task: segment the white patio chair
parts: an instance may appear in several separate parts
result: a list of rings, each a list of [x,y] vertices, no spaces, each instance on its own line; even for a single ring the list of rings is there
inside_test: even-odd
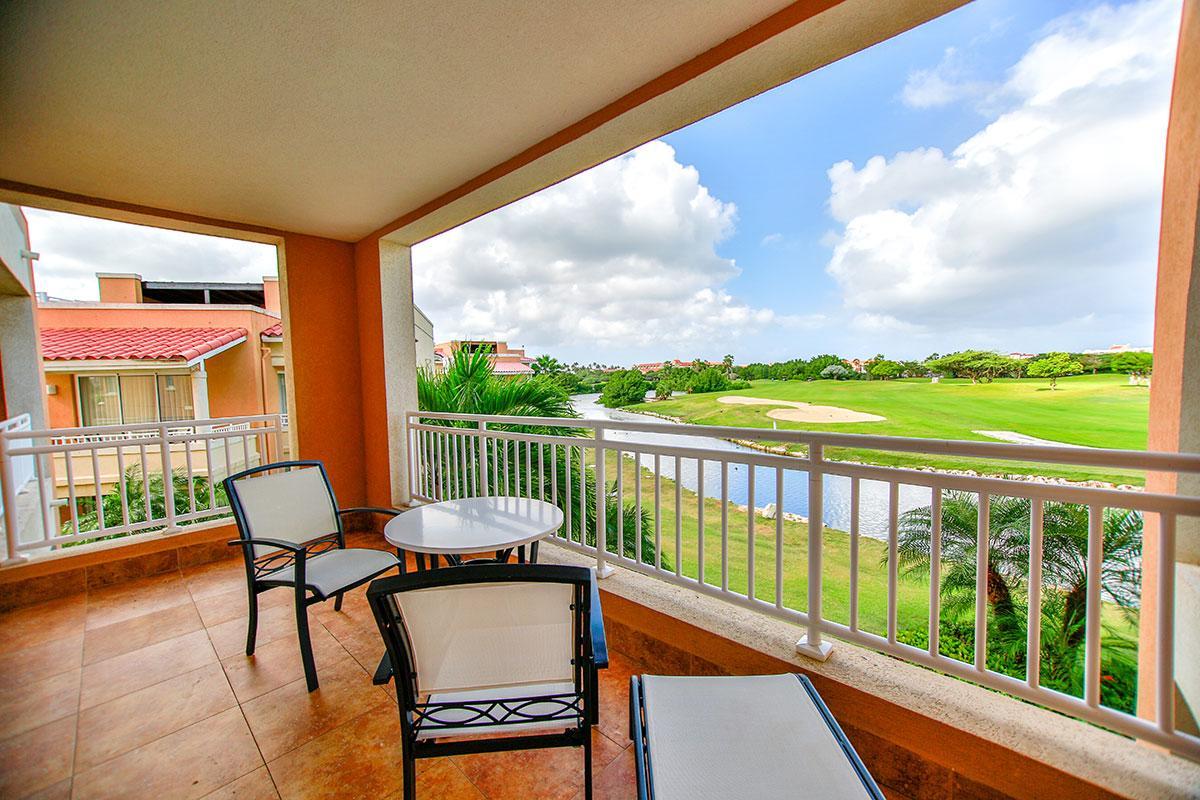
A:
[[[345,547],[342,517],[350,513],[372,513],[394,516],[400,511],[382,508],[339,508],[323,465],[318,461],[287,461],[260,466],[229,476],[223,482],[241,537],[228,544],[242,548],[246,571],[249,607],[246,656],[254,655],[256,637],[259,593],[281,587],[293,588],[296,623],[308,691],[318,689],[318,681],[306,614],[308,606],[335,597],[335,610],[340,610],[344,593],[401,564],[395,555],[385,551]]]
[[[416,759],[460,754],[554,747],[583,747],[585,798],[592,798],[591,726],[598,721],[597,671],[608,663],[599,595],[591,569],[559,565],[485,564],[411,573],[374,581],[366,592],[387,649],[391,669],[383,678],[396,677],[402,741],[405,800],[416,800]]]

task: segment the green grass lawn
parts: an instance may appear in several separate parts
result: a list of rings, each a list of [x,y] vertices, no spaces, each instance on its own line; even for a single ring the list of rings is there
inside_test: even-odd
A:
[[[825,431],[997,442],[975,430],[1011,431],[1056,442],[1104,448],[1145,449],[1147,439],[1149,390],[1145,387],[1129,386],[1125,375],[1103,374],[1059,379],[1057,390],[1051,392],[1045,379],[1000,379],[988,384],[971,384],[969,380],[945,379],[935,385],[927,379],[906,379],[891,381],[756,381],[750,389],[719,393],[677,396],[667,400],[633,406],[631,410],[650,410],[696,424]],[[1145,479],[1140,472],[996,461],[915,454],[900,454],[841,449],[831,452],[831,457],[887,465],[911,466],[924,465],[947,469],[972,469],[988,473],[1034,474],[1078,480],[1095,479],[1140,485]],[[718,403],[718,396],[737,395],[832,405],[886,417],[882,422],[819,424],[772,420],[767,414],[771,406],[741,406]]]
[[[681,574],[696,579],[699,574],[699,555],[701,536],[704,542],[705,582],[720,588],[722,581],[722,512],[720,500],[705,498],[703,533],[700,526],[698,494],[680,486],[678,508],[675,482],[665,477],[660,479],[660,517],[662,550],[673,569],[678,562]],[[858,582],[859,629],[883,636],[887,635],[887,543],[864,536],[859,538]],[[848,625],[850,610],[850,560],[851,538],[847,532],[824,528],[822,554],[822,614],[827,619]],[[782,526],[782,596],[785,607],[807,610],[808,525],[784,519]],[[776,520],[758,517],[754,518],[755,597],[773,604],[776,598]],[[749,514],[728,506],[727,583],[729,590],[745,595],[748,588]],[[929,605],[929,576],[899,579],[897,595],[897,628],[927,629]],[[626,505],[631,505],[637,495],[635,481],[638,468],[632,458],[622,458],[622,496]],[[1106,625],[1136,640],[1136,626],[1130,626],[1118,607],[1106,603],[1103,616]],[[654,472],[641,467],[641,495],[643,508],[654,511]],[[616,480],[616,453],[607,454],[606,477],[609,482]],[[953,621],[971,623],[974,616],[970,610]],[[676,551],[677,508],[681,549]],[[636,531],[625,531],[626,538],[635,540]]]

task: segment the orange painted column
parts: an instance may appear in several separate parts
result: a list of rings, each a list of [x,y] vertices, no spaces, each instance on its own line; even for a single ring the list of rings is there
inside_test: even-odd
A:
[[[1200,0],[1185,0],[1168,127],[1155,316],[1154,363],[1150,401],[1149,450],[1200,453]],[[1155,633],[1158,617],[1158,520],[1153,515],[1146,520],[1139,641],[1139,715],[1153,720],[1156,712],[1154,669],[1158,660]],[[1180,519],[1176,555],[1180,564],[1200,565],[1200,522]],[[1152,472],[1147,479],[1147,491],[1188,494],[1200,493],[1200,479]],[[1197,648],[1198,621],[1176,615],[1175,632],[1185,650]],[[1177,685],[1181,679],[1195,683],[1200,666],[1177,659],[1175,665]]]
[[[367,500],[363,418],[364,387],[362,381],[359,321],[359,299],[356,280],[355,245],[307,235],[284,234],[285,334],[291,354],[292,405],[296,412],[292,421],[299,458],[323,460],[341,506],[361,505]]]
[[[384,354],[384,329],[379,238],[372,236],[358,242],[354,247],[359,312],[358,321],[360,348],[360,361],[366,497],[369,504],[387,507],[392,505],[390,478],[388,409],[386,391],[386,365]]]

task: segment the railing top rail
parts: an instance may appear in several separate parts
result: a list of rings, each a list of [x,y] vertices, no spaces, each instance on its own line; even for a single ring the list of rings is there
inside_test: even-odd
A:
[[[0,421],[0,430],[6,433],[10,431],[15,431],[28,432],[31,428],[31,415],[28,413],[22,413],[7,419]]]
[[[280,419],[280,414],[262,414],[257,415],[189,420],[175,420],[163,422],[124,424],[84,427],[44,429],[38,430],[22,430],[20,436],[13,436],[11,431],[0,430],[0,434],[13,438],[60,438],[109,434],[125,434],[146,431],[158,431],[164,424],[169,429],[204,427],[258,422],[272,423]]]
[[[784,430],[658,422],[635,422],[574,418],[558,418],[480,415],[417,411],[408,413],[408,418],[505,424],[566,427],[728,438],[876,450],[985,458],[1012,461],[1024,461],[1157,471],[1200,473],[1200,454],[1061,446],[900,437],[863,434]]]

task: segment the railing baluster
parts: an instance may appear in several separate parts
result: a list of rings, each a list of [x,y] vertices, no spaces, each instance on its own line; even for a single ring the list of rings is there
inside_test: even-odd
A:
[[[209,510],[216,510],[217,487],[220,481],[217,478],[213,464],[211,445],[212,439],[204,439],[205,455],[205,466],[209,488],[209,495],[210,499]]]
[[[705,583],[705,520],[704,463],[704,459],[697,459],[697,486],[698,508],[698,541],[697,545],[698,561],[697,579],[701,584]]]
[[[510,469],[509,460],[510,440],[504,439],[499,439],[497,443],[503,442],[503,474],[504,494],[511,497]]]
[[[1101,595],[1104,511],[1103,506],[1089,505],[1089,528],[1087,560],[1086,628],[1084,678],[1085,701],[1089,706],[1098,707],[1100,703],[1101,629],[1101,616],[1102,608]]]
[[[143,486],[143,501],[145,518],[146,522],[152,519],[152,512],[150,500],[149,472],[148,467],[148,454],[145,444],[139,444],[140,458],[140,468]],[[68,463],[71,455],[67,452]]]
[[[596,555],[596,576],[601,579],[611,574],[612,569],[606,562],[608,524],[607,519],[607,485],[606,481],[607,451],[604,444],[606,436],[605,428],[598,426],[595,432],[594,456],[596,491],[595,551]],[[617,513],[620,513],[619,496]]]
[[[486,435],[487,425],[486,421],[480,420],[477,425],[479,431],[478,442],[477,462],[475,467],[477,487],[481,497],[489,497],[488,477],[489,473],[488,464],[488,440]]]
[[[187,477],[188,487],[188,505],[189,513],[194,515],[196,511],[195,488],[195,484],[191,442],[184,440],[185,467],[185,473]]]
[[[71,520],[73,535],[77,536],[80,534],[73,464],[73,453],[68,451],[64,453],[65,457],[64,460],[68,492],[68,500],[71,513]],[[149,492],[147,489],[146,493],[147,503],[149,496]]]
[[[662,539],[661,488],[661,459],[659,453],[654,453],[654,511],[655,545],[655,570],[661,570]]]
[[[533,495],[532,482],[532,455],[531,442],[525,441],[525,469],[526,483],[524,496],[531,499]]]
[[[572,523],[573,505],[571,501],[571,447],[565,444],[564,449],[564,494],[563,507],[565,511],[565,518],[566,538],[571,541],[573,534],[573,527]]]
[[[545,501],[545,450],[546,446],[542,443],[538,443],[538,500]]]
[[[682,459],[678,454],[675,458],[675,485],[674,489],[675,511],[675,539],[674,572],[677,577],[682,576]]]
[[[579,511],[580,544],[586,544],[586,534],[587,530],[586,517],[586,446],[581,445],[579,455],[579,480],[578,484],[579,498],[578,513]]]
[[[775,532],[776,536],[775,549],[775,604],[778,609],[783,609],[783,583],[784,567],[783,563],[784,525],[784,474],[781,467],[776,467],[776,519]]]
[[[100,473],[99,448],[91,448],[91,457],[93,485],[96,503],[97,529],[100,531],[104,531],[106,527],[104,518],[102,480]]]
[[[118,472],[118,480],[122,517],[122,525],[128,526],[130,521],[125,470],[124,448],[121,444],[116,449],[116,453]],[[210,496],[215,503],[215,491],[211,491]]]
[[[930,656],[939,655],[940,639],[940,594],[941,572],[942,516],[942,492],[940,488],[931,489],[931,509],[930,582],[928,635]]]
[[[893,481],[889,484],[888,535],[888,581],[887,638],[890,643],[895,644],[897,633],[898,601],[898,524],[899,484]]]
[[[729,500],[728,480],[729,476],[729,462],[722,459],[721,464],[721,588],[723,592],[728,592],[729,588],[728,572],[729,560],[728,548],[729,540],[728,512]]]
[[[989,567],[990,513],[990,494],[981,491],[978,495],[977,509],[976,578],[974,665],[978,671],[986,670],[987,656],[987,575]]]
[[[859,565],[860,535],[859,531],[861,487],[859,477],[851,478],[850,515],[849,590],[849,626],[852,631],[857,631],[859,626]]]
[[[755,529],[755,490],[756,468],[752,465],[748,465],[747,488],[747,595],[748,599],[754,599],[756,595],[755,586],[755,540],[756,536]]]
[[[797,651],[822,661],[827,658],[832,648],[831,644],[822,640],[822,585],[823,531],[824,527],[823,512],[823,463],[823,445],[815,442],[809,445],[808,453],[809,469],[808,578],[807,632],[797,644]]]
[[[634,560],[640,563],[644,560],[643,542],[642,503],[642,470],[640,453],[635,451],[634,458],[635,524],[636,540]]]
[[[1176,518],[1174,514],[1159,514],[1159,535],[1157,557],[1157,609],[1156,636],[1157,648],[1155,669],[1156,679],[1156,709],[1157,725],[1162,732],[1169,735],[1175,733],[1174,623],[1176,548]]]
[[[1029,686],[1036,689],[1040,683],[1040,658],[1041,608],[1043,555],[1043,540],[1044,506],[1040,499],[1031,499],[1029,561],[1027,634],[1026,679]]]
[[[551,503],[558,506],[557,457],[557,445],[552,443],[550,446],[550,469],[551,491]]]
[[[623,487],[623,453],[621,449],[615,450],[616,474],[615,480],[616,484],[617,542],[617,552],[618,560],[625,555]]]

